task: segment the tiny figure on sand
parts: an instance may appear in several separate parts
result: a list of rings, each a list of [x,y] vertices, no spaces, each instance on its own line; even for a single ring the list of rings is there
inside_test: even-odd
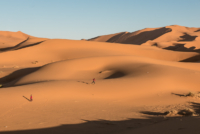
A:
[[[95,84],[95,80],[96,81],[94,77],[92,83],[93,84]]]
[[[30,101],[32,101],[32,93],[30,96]]]

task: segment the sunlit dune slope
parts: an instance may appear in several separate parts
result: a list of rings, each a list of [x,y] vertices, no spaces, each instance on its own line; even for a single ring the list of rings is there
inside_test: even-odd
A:
[[[147,28],[130,33],[128,32],[124,32],[115,34],[99,36],[91,39],[89,39],[89,41],[93,41],[108,42],[115,43],[130,44],[145,45],[156,46],[160,48],[164,48],[169,50],[182,51],[199,51],[200,47],[200,33],[199,28],[193,28],[176,25],[170,25],[172,26],[168,26],[159,28]]]
[[[129,56],[110,56],[108,57],[103,57],[85,58],[63,61],[57,62],[50,64],[44,66],[34,72],[28,74],[14,82],[14,85],[19,85],[35,83],[40,82],[44,82],[62,80],[85,81],[90,81],[94,76],[98,80],[103,81],[101,82],[111,79],[112,80],[118,79],[124,81],[137,80],[135,81],[141,80],[140,82],[144,81],[160,87],[159,88],[168,86],[172,88],[178,87],[178,86],[182,87],[182,83],[187,82],[187,86],[183,85],[187,88],[192,87],[194,83],[197,84],[200,76],[196,74],[200,69],[196,69],[187,67],[184,68],[184,63],[177,64],[173,65],[173,62],[168,62],[168,64],[163,64],[158,60],[150,60],[145,58]],[[191,77],[196,78],[191,80]],[[183,66],[182,68],[179,66]]]
[[[48,63],[55,61],[65,60],[68,59],[81,58],[99,56],[107,56],[130,55],[141,56],[156,59],[171,61],[180,61],[194,57],[198,57],[199,55],[198,53],[194,52],[176,52],[165,50],[150,46],[144,46],[126,45],[120,44],[106,43],[94,42],[82,41],[68,40],[50,39],[36,45],[17,50],[4,52],[0,53],[1,58],[2,57],[0,62],[2,65],[7,64],[15,65],[20,64],[33,64],[31,63],[37,61],[40,65]]]

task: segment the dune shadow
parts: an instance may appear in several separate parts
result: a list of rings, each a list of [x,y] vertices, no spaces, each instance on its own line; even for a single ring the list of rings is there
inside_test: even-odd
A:
[[[138,34],[134,36],[131,36],[132,34],[133,34],[136,32],[132,33],[127,33],[131,35],[129,36],[131,37],[127,38],[124,42],[120,42],[120,43],[127,44],[133,44],[140,45],[150,40],[153,40],[167,33],[172,31],[172,29],[171,28],[167,28],[163,27],[164,28],[157,29],[150,31],[145,31]]]
[[[41,41],[36,43],[35,43],[24,46],[20,47],[20,46],[16,48],[13,49],[16,50],[22,49],[28,47],[34,46],[39,44],[45,41]]]
[[[17,46],[13,46],[15,47],[12,47],[0,48],[0,52],[4,52],[9,51]]]
[[[185,47],[185,44],[175,44],[174,46],[170,46],[163,49],[175,51],[186,52],[195,52],[199,53],[199,54],[188,58],[180,61],[178,62],[196,62],[200,61],[200,49],[196,49],[196,47],[194,46],[189,48]]]
[[[19,46],[29,40],[29,36],[27,39],[16,45],[12,47],[2,48],[0,50],[2,52],[10,51],[17,50],[28,47],[34,46],[39,44],[45,41],[46,41],[46,40],[34,43],[24,46],[21,47]]]
[[[12,47],[2,48],[0,50],[2,52],[4,52],[12,50],[15,48],[16,48],[22,44],[22,43],[26,42],[29,38],[28,36],[28,38],[21,42]]]
[[[158,115],[156,116],[162,115],[166,115],[166,113],[156,112],[144,111],[140,112],[147,115]]]
[[[174,46],[170,46],[163,49],[176,51],[185,52],[200,52],[200,49],[196,49],[196,47],[194,46],[189,48],[185,47],[185,44],[174,44]]]
[[[0,134],[113,134],[120,133],[118,134],[129,133],[127,134],[134,133],[138,133],[136,134],[145,133],[152,133],[150,134],[157,133],[162,133],[165,131],[168,133],[172,133],[181,134],[184,132],[178,130],[184,130],[185,133],[189,133],[191,132],[194,134],[198,134],[200,130],[199,125],[199,117],[192,116],[186,117],[166,117],[164,113],[147,111],[143,111],[141,112],[145,117],[149,117],[147,118],[130,118],[125,120],[115,121],[98,119],[100,120],[88,120],[82,119],[83,123],[73,124],[63,124],[59,126],[44,128],[32,129],[26,130],[4,131],[0,131]],[[200,103],[192,103],[193,108],[194,107],[195,111],[200,111]],[[150,129],[153,128],[149,126],[157,127],[155,128],[161,127],[161,129]],[[195,133],[191,130],[194,130],[195,128]]]
[[[200,54],[195,56],[179,61],[180,62],[199,62],[200,60]]]
[[[14,71],[14,72],[2,78],[0,78],[0,83],[4,84],[3,85],[7,83],[11,82],[24,76],[33,72],[37,71],[40,67],[35,67],[33,68],[26,68]]]
[[[109,76],[103,79],[111,79],[118,78],[126,76],[127,75],[123,72],[121,71],[117,71],[115,72]]]
[[[186,33],[184,33],[184,35],[179,37],[183,38],[178,41],[194,41],[196,38],[197,37],[199,36],[192,36]]]
[[[155,124],[155,120],[157,120],[159,122],[163,121],[164,119],[161,117],[155,117],[157,118],[145,119],[130,119],[121,121],[117,121],[101,120],[101,119],[93,121],[87,120],[82,120],[86,123],[76,124],[68,124],[62,125],[55,127],[39,129],[25,130],[12,131],[8,131],[0,132],[0,134],[114,134],[120,132],[126,132],[142,127],[147,126],[150,124]]]
[[[171,32],[172,30],[171,28],[167,28],[163,27],[164,28],[156,29],[151,31],[147,31],[141,32],[138,34],[136,34],[138,31],[131,33],[123,32],[119,33],[116,35],[112,37],[105,41],[103,42],[118,43],[125,44],[129,44],[140,45],[148,41],[149,40],[153,40],[161,36],[166,33]],[[98,36],[90,39],[87,40],[89,41],[97,39],[102,36]]]
[[[199,29],[194,32],[199,32],[200,30],[200,29]]]

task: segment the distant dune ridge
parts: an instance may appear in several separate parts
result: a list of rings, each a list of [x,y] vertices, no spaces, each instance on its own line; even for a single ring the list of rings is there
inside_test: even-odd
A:
[[[41,43],[43,41],[48,39],[45,38],[37,38],[26,34],[21,32],[21,31],[16,32],[4,31],[0,31],[0,51],[14,50],[17,49],[31,45],[33,45],[37,43]]]
[[[144,45],[157,46],[157,47],[166,49],[170,50],[181,51],[200,51],[200,28],[192,28],[176,25],[170,25],[172,26],[168,26],[159,28],[145,28],[145,29],[130,33],[128,32],[124,32],[115,34],[99,36],[91,39],[88,39],[88,41],[92,41],[107,42],[116,43],[129,44]]]
[[[14,32],[4,31],[0,31],[0,49],[2,49],[11,48],[24,41],[27,40],[28,36],[21,32]]]
[[[51,39],[34,37],[21,32],[0,31],[0,96],[1,100],[0,107],[0,134],[17,134],[36,133],[40,134],[49,133],[88,134],[101,133],[105,134],[160,133],[187,134],[189,133],[198,134],[200,130],[198,125],[199,121],[198,115],[200,114],[200,102],[199,98],[200,76],[200,28],[192,28],[175,25],[158,28],[147,28],[132,33],[124,32],[96,37],[88,40]],[[92,82],[95,77],[95,84]]]

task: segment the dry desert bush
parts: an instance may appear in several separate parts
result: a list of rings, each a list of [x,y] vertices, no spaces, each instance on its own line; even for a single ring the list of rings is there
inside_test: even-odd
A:
[[[186,108],[188,109],[184,109],[178,112],[180,113],[177,114],[181,115],[186,116],[197,116],[196,112],[192,109],[190,108]]]
[[[38,62],[39,61],[36,61],[32,62],[32,64],[37,64]]]
[[[189,97],[195,97],[199,98],[200,97],[200,93],[189,92],[189,93],[184,96]]]
[[[179,110],[180,111],[176,110],[166,111],[165,114],[167,116],[176,116],[180,115],[185,116],[197,116],[199,115],[195,112],[196,111],[190,108],[185,108],[187,109]]]

